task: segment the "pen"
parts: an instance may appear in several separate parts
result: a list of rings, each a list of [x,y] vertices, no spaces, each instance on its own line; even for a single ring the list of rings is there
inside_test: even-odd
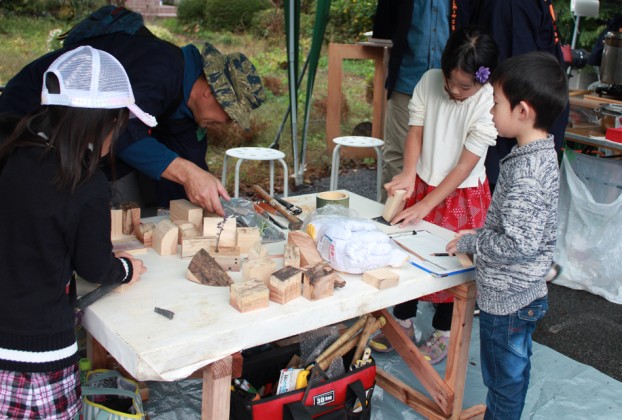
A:
[[[441,257],[454,256],[448,253],[433,253],[429,255],[432,256]]]

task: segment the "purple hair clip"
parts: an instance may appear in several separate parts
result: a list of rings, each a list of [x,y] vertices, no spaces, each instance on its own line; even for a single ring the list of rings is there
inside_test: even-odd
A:
[[[491,74],[491,73],[489,68],[484,66],[480,66],[478,70],[476,71],[475,75],[475,79],[481,84],[485,84],[488,80]]]

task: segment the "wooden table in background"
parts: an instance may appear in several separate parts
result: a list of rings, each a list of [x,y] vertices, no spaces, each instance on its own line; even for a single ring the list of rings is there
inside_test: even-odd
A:
[[[205,286],[186,280],[185,275],[189,260],[183,260],[177,255],[162,257],[150,249],[140,257],[148,268],[140,281],[120,293],[112,293],[86,308],[82,324],[89,334],[88,354],[96,367],[101,367],[109,353],[129,375],[140,381],[152,380],[173,381],[186,378],[198,373],[203,379],[202,418],[212,420],[228,419],[229,415],[231,377],[240,374],[238,354],[241,350],[293,336],[325,326],[336,324],[369,313],[385,316],[388,322],[382,330],[431,397],[415,390],[379,369],[377,380],[380,387],[428,418],[471,418],[483,415],[485,408],[482,404],[462,411],[463,398],[476,292],[472,271],[441,278],[435,278],[409,264],[391,270],[400,275],[399,285],[380,291],[362,281],[360,275],[342,275],[347,284],[330,297],[314,301],[300,297],[282,306],[271,301],[269,307],[242,314],[229,305],[229,288]],[[441,290],[447,290],[455,296],[449,353],[444,378],[427,362],[410,339],[404,334],[386,309],[396,304]],[[382,213],[383,205],[350,192],[350,207],[357,209],[362,218],[374,218]],[[315,208],[315,194],[287,198],[308,213]],[[416,226],[446,239],[454,238],[452,232],[426,222]],[[175,315],[170,320],[154,312],[155,306],[173,311]],[[283,254],[283,243],[267,245],[270,254]],[[378,225],[384,232],[411,231],[414,227],[401,228]],[[230,273],[234,281],[240,281],[241,273]]]
[[[382,140],[384,136],[384,119],[386,103],[386,92],[384,87],[390,47],[385,44],[365,43],[347,44],[330,43],[328,47],[328,85],[326,119],[326,144],[328,152],[332,152],[334,147],[333,138],[341,136],[341,111],[343,96],[342,89],[343,67],[343,59],[366,59],[374,61],[375,69],[373,88],[373,107],[372,132],[371,136]],[[359,158],[376,156],[372,148],[350,148],[349,156]]]

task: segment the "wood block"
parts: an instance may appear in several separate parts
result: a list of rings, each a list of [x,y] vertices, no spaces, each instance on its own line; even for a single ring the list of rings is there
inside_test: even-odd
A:
[[[123,209],[111,209],[111,240],[113,241],[123,237]]]
[[[127,235],[131,235],[134,231],[136,226],[140,226],[140,220],[141,212],[140,208],[137,203],[130,202],[121,204],[121,208],[123,213],[122,218],[122,230],[123,234]]]
[[[270,293],[269,288],[261,281],[256,280],[245,282],[232,284],[230,287],[230,304],[240,312],[246,312],[270,306],[269,305],[269,297]]]
[[[196,227],[193,223],[187,221],[177,220],[172,222],[177,226],[179,230],[178,235],[178,243],[181,244],[183,238],[193,238],[199,235],[199,233]]]
[[[323,261],[322,257],[316,247],[316,245],[312,238],[307,233],[300,231],[289,231],[287,243],[292,246],[296,246],[299,250],[300,258],[300,266],[303,267],[312,266]]]
[[[303,296],[310,300],[316,300],[330,296],[333,294],[335,281],[334,277],[336,273],[332,267],[326,262],[322,261],[307,269],[303,276]]]
[[[135,227],[134,233],[137,239],[143,243],[147,247],[152,247],[152,236],[155,229],[155,224],[150,222],[149,223],[141,224]]]
[[[201,249],[208,250],[215,245],[215,238],[211,237],[196,236],[191,238],[182,238],[181,247],[181,258],[184,259],[192,257]]]
[[[260,242],[256,243],[249,249],[248,254],[248,259],[249,261],[259,259],[263,259],[267,258],[268,254],[268,252],[266,248],[262,246]]]
[[[178,227],[168,219],[164,219],[156,225],[153,235],[153,249],[160,255],[164,256],[169,255],[173,255],[177,253],[178,231]]]
[[[300,251],[298,247],[292,244],[286,243],[284,251],[284,266],[290,266],[300,268]]]
[[[185,199],[170,200],[170,219],[174,222],[180,220],[190,222],[197,228],[199,232],[202,230],[203,214],[203,209],[199,206],[196,205]]]
[[[187,270],[186,277],[190,280],[202,284],[210,286],[228,286],[234,283],[233,281],[220,265],[211,257],[205,249],[200,249],[192,259]]]
[[[220,233],[219,246],[230,247],[235,247],[237,244],[237,233],[235,216],[227,218],[222,227],[222,232]],[[203,220],[203,236],[209,237],[211,236],[218,237],[219,233],[218,224],[225,220],[221,217],[205,217]]]
[[[406,193],[406,190],[401,189],[395,191],[394,195],[388,197],[384,207],[382,215],[383,219],[389,222],[401,211],[402,211],[406,203],[403,199]]]
[[[237,272],[240,271],[240,267],[241,261],[240,252],[239,248],[234,246],[230,247],[219,246],[217,252],[215,246],[211,246],[208,250],[209,255],[225,270]]]
[[[261,237],[259,229],[254,227],[241,227],[237,229],[237,245],[240,249],[240,253],[248,253],[251,248],[258,242],[261,243]]]
[[[362,280],[367,283],[378,289],[384,289],[398,285],[399,279],[399,275],[388,269],[384,268],[377,268],[379,269],[370,270],[364,273],[363,274]]]
[[[132,255],[137,255],[142,254],[147,252],[147,246],[135,237],[133,236],[125,236],[125,237],[112,241],[113,248],[113,252],[126,252]]]
[[[242,277],[243,281],[255,280],[255,279],[263,281],[266,286],[269,285],[271,276],[274,271],[276,271],[276,262],[271,259],[266,258],[262,259],[249,260],[242,265]]]
[[[283,267],[272,274],[269,285],[270,291],[270,300],[282,304],[284,304],[301,295],[302,271],[300,268],[289,267]]]

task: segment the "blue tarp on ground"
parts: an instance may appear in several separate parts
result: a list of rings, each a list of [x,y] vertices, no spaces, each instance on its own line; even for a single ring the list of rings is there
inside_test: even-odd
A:
[[[545,346],[534,343],[531,379],[523,419],[618,419],[622,410],[622,382],[617,381],[589,366],[577,362]],[[198,380],[184,380],[171,383],[149,382],[150,398],[145,404],[145,409],[151,419],[200,419],[202,382]],[[475,317],[471,343],[464,403],[464,408],[485,403],[486,391],[481,376],[479,356],[479,322]],[[372,420],[407,420],[424,418],[417,413],[396,400],[377,386],[373,399]],[[425,392],[396,353],[392,354],[375,355],[379,366],[408,384]],[[431,333],[431,303],[420,302],[416,325],[424,336]],[[437,365],[437,369],[443,376],[446,362]]]

